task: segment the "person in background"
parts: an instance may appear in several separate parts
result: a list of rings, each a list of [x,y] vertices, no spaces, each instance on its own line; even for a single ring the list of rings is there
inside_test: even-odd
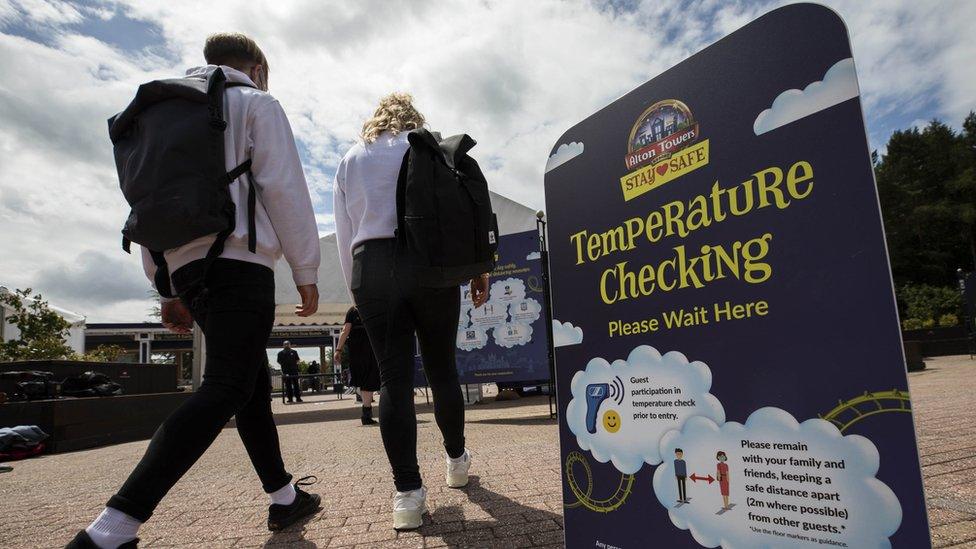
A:
[[[408,147],[408,131],[423,127],[425,119],[414,106],[410,95],[398,92],[384,97],[362,130],[362,141],[351,148],[337,166],[334,189],[334,209],[339,255],[345,281],[364,324],[381,373],[380,428],[385,449],[392,468],[396,493],[393,499],[393,526],[399,530],[420,528],[426,508],[426,493],[420,473],[417,455],[417,427],[414,400],[415,338],[419,338],[424,368],[434,399],[434,415],[446,449],[446,485],[457,488],[467,485],[471,458],[464,444],[464,404],[455,363],[457,322],[460,314],[460,292],[457,287],[431,288],[423,286],[410,268],[397,269],[395,229],[397,225],[396,191],[398,176]],[[473,303],[478,308],[488,299],[488,273],[470,281]]]
[[[377,363],[365,328],[356,307],[352,307],[347,311],[343,329],[336,347],[336,358],[342,356],[345,348],[347,358],[346,362],[351,374],[351,385],[359,388],[362,404],[362,416],[361,420],[363,425],[374,425],[378,423],[373,419],[372,406],[374,391],[380,390],[380,375]]]
[[[251,172],[229,186],[237,214],[236,227],[208,270],[205,256],[217,238],[217,233],[163,252],[171,273],[170,282],[179,297],[161,301],[162,324],[175,333],[190,334],[195,322],[206,337],[206,361],[202,385],[160,425],[148,445],[145,454],[99,516],[67,545],[72,549],[136,547],[139,527],[151,517],[161,500],[207,450],[232,417],[254,469],[270,499],[267,526],[271,531],[282,529],[319,510],[321,497],[302,490],[304,478],[295,483],[284,465],[270,401],[270,387],[265,348],[274,323],[275,309],[274,264],[283,255],[290,267],[302,303],[295,313],[305,318],[315,313],[318,306],[317,273],[320,262],[318,232],[309,192],[292,131],[282,105],[268,93],[269,66],[266,57],[253,40],[236,32],[208,36],[203,52],[207,65],[187,70],[188,77],[205,79],[220,68],[233,86],[226,89],[224,99],[226,130],[223,135],[228,171],[250,158]],[[156,266],[148,250],[143,248],[143,266],[149,281],[155,280]],[[254,232],[250,230],[247,215],[249,197],[256,198]],[[192,491],[205,492],[222,483],[191,486]],[[253,197],[248,191],[249,178],[258,190]],[[256,240],[255,254],[249,250],[248,238]],[[206,273],[206,293],[199,282]]]
[[[317,361],[314,360],[309,363],[307,371],[308,374],[321,374],[321,367]],[[310,380],[310,389],[318,393],[321,387],[321,378],[317,377],[311,377]]]
[[[298,364],[299,360],[298,354],[291,346],[290,341],[284,341],[284,348],[277,354],[277,362],[281,368],[282,372],[284,388],[286,395],[287,403],[293,403],[294,400],[302,404],[300,381],[299,377],[297,377],[300,373]]]

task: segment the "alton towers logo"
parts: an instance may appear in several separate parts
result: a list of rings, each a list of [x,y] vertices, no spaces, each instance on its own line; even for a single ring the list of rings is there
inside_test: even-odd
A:
[[[628,152],[625,158],[625,165],[629,172],[620,179],[624,200],[628,201],[707,164],[709,156],[709,140],[701,140],[700,128],[687,105],[675,99],[657,101],[642,113],[633,127],[628,138]]]

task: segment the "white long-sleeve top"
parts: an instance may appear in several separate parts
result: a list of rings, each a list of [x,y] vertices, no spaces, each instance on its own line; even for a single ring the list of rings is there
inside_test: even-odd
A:
[[[317,283],[320,254],[318,231],[308,188],[291,128],[283,109],[274,97],[253,87],[239,86],[226,89],[223,113],[228,126],[225,132],[225,161],[228,172],[250,157],[252,161],[251,171],[257,191],[256,220],[256,254],[248,250],[248,175],[241,176],[229,188],[237,213],[235,230],[228,238],[220,257],[260,264],[273,269],[276,261],[283,255],[292,270],[294,282],[297,286]],[[164,252],[170,273],[195,260],[204,258],[216,236],[210,235]],[[220,66],[229,82],[239,82],[254,85],[247,75],[229,66]],[[156,268],[147,250],[143,248],[142,259],[147,278],[152,282]],[[207,76],[216,69],[215,64],[187,70],[187,76]]]
[[[396,189],[399,172],[404,156],[408,149],[407,132],[402,132],[396,135],[385,131],[371,144],[358,143],[351,148],[340,162],[336,172],[334,188],[334,210],[339,257],[347,289],[351,287],[352,251],[359,243],[374,239],[394,237],[397,224],[396,203]]]

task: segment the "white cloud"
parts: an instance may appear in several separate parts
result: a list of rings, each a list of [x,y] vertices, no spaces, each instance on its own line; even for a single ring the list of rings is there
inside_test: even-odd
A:
[[[891,489],[875,477],[880,464],[879,452],[870,439],[857,435],[843,436],[832,423],[816,418],[799,423],[789,412],[768,406],[753,412],[744,425],[736,422],[720,423],[704,417],[689,418],[682,429],[668,432],[660,440],[660,455],[669,457],[654,471],[653,488],[659,501],[668,511],[672,522],[677,528],[689,530],[690,535],[703,547],[783,547],[787,535],[805,536],[814,540],[809,546],[890,547],[889,537],[898,529],[902,518],[901,505]],[[705,478],[716,476],[716,451],[724,451],[728,458],[730,503],[736,506],[717,516],[723,504],[718,482],[686,480],[686,494],[691,503],[677,506],[677,487],[673,463],[675,448],[682,448],[687,474]],[[805,450],[742,448],[744,440],[754,443],[804,444]],[[795,520],[796,527],[750,521],[749,514]],[[768,486],[806,490],[810,497],[769,493]],[[796,511],[748,505],[750,499],[796,506]],[[802,483],[779,479],[780,471],[809,475],[809,481]],[[835,526],[837,533],[830,533],[802,527],[804,523]],[[777,478],[747,477],[743,473],[746,468],[759,473],[772,472]],[[827,508],[848,512],[847,518],[816,513]],[[820,463],[790,466],[789,459],[808,460],[812,458]],[[781,533],[768,535],[756,534],[749,526]],[[745,462],[750,456],[760,456],[761,464]],[[827,469],[825,461],[831,461],[843,466]],[[760,488],[747,491],[746,484],[754,484]],[[786,460],[781,466],[767,460]],[[835,543],[819,543],[825,539]]]
[[[480,142],[471,153],[479,160],[493,189],[537,209],[542,205],[543,160],[564,131],[597,109],[783,1],[696,2],[678,11],[661,2],[637,1],[633,3],[497,2],[392,3],[386,2],[256,1],[127,0],[79,3],[32,0],[0,0],[0,121],[0,280],[17,288],[36,284],[40,270],[65,263],[87,251],[115,254],[125,209],[118,190],[104,120],[125,105],[140,82],[181,74],[186,67],[199,64],[205,35],[218,30],[240,30],[254,36],[271,59],[271,91],[285,107],[301,145],[321,231],[331,231],[331,175],[380,95],[396,89],[411,90],[433,127],[447,133],[468,132]],[[875,3],[827,0],[846,19],[852,33],[868,124],[895,113],[911,120],[937,117],[957,125],[976,98],[976,72],[960,69],[976,56],[970,25],[976,18],[976,3],[964,0],[946,1],[937,9],[909,0]],[[83,33],[78,17],[106,19],[115,12],[128,18],[122,30],[141,20],[151,29],[148,48],[124,51]],[[120,301],[80,310],[94,320],[143,320],[146,307]],[[878,126],[872,137],[883,138],[895,127]]]
[[[581,328],[575,326],[569,322],[563,322],[553,319],[553,343],[554,347],[574,345],[582,343],[583,339],[583,332]]]
[[[535,251],[528,254],[527,253],[526,260],[529,261],[534,260],[538,260],[541,258],[541,254],[539,251]]]
[[[856,73],[852,57],[836,62],[825,74],[822,80],[811,83],[802,90],[792,89],[780,93],[773,102],[771,108],[765,110],[758,115],[754,123],[754,133],[759,135],[816,113],[855,97],[859,95]]]
[[[572,399],[567,407],[565,418],[581,449],[590,451],[594,459],[602,463],[610,461],[621,473],[634,474],[646,463],[654,466],[662,461],[659,442],[666,432],[681,427],[688,418],[698,416],[709,418],[718,423],[725,423],[725,413],[721,403],[710,392],[712,376],[707,364],[699,361],[689,362],[683,354],[673,351],[662,356],[654,347],[643,345],[633,349],[626,360],[615,360],[612,364],[601,358],[591,359],[585,369],[576,373],[571,382]],[[606,414],[616,414],[618,424],[613,430],[601,423]]]
[[[548,172],[565,163],[575,157],[581,155],[584,151],[584,144],[581,142],[572,142],[567,144],[560,144],[555,152],[549,158],[546,165],[545,171]]]

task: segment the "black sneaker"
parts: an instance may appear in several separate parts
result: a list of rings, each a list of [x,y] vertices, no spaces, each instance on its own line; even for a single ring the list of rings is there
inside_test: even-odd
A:
[[[66,545],[65,549],[99,549],[84,529],[77,534],[73,540]],[[119,549],[137,549],[139,539],[137,538],[119,546]]]
[[[378,423],[373,419],[372,412],[372,408],[363,406],[362,411],[362,415],[361,419],[362,425],[375,425]]]
[[[319,495],[305,492],[300,487],[313,485],[319,480],[314,476],[307,476],[300,479],[295,483],[296,497],[292,504],[288,505],[273,504],[269,506],[268,530],[277,531],[284,529],[305,517],[318,511],[321,507],[321,499]]]

